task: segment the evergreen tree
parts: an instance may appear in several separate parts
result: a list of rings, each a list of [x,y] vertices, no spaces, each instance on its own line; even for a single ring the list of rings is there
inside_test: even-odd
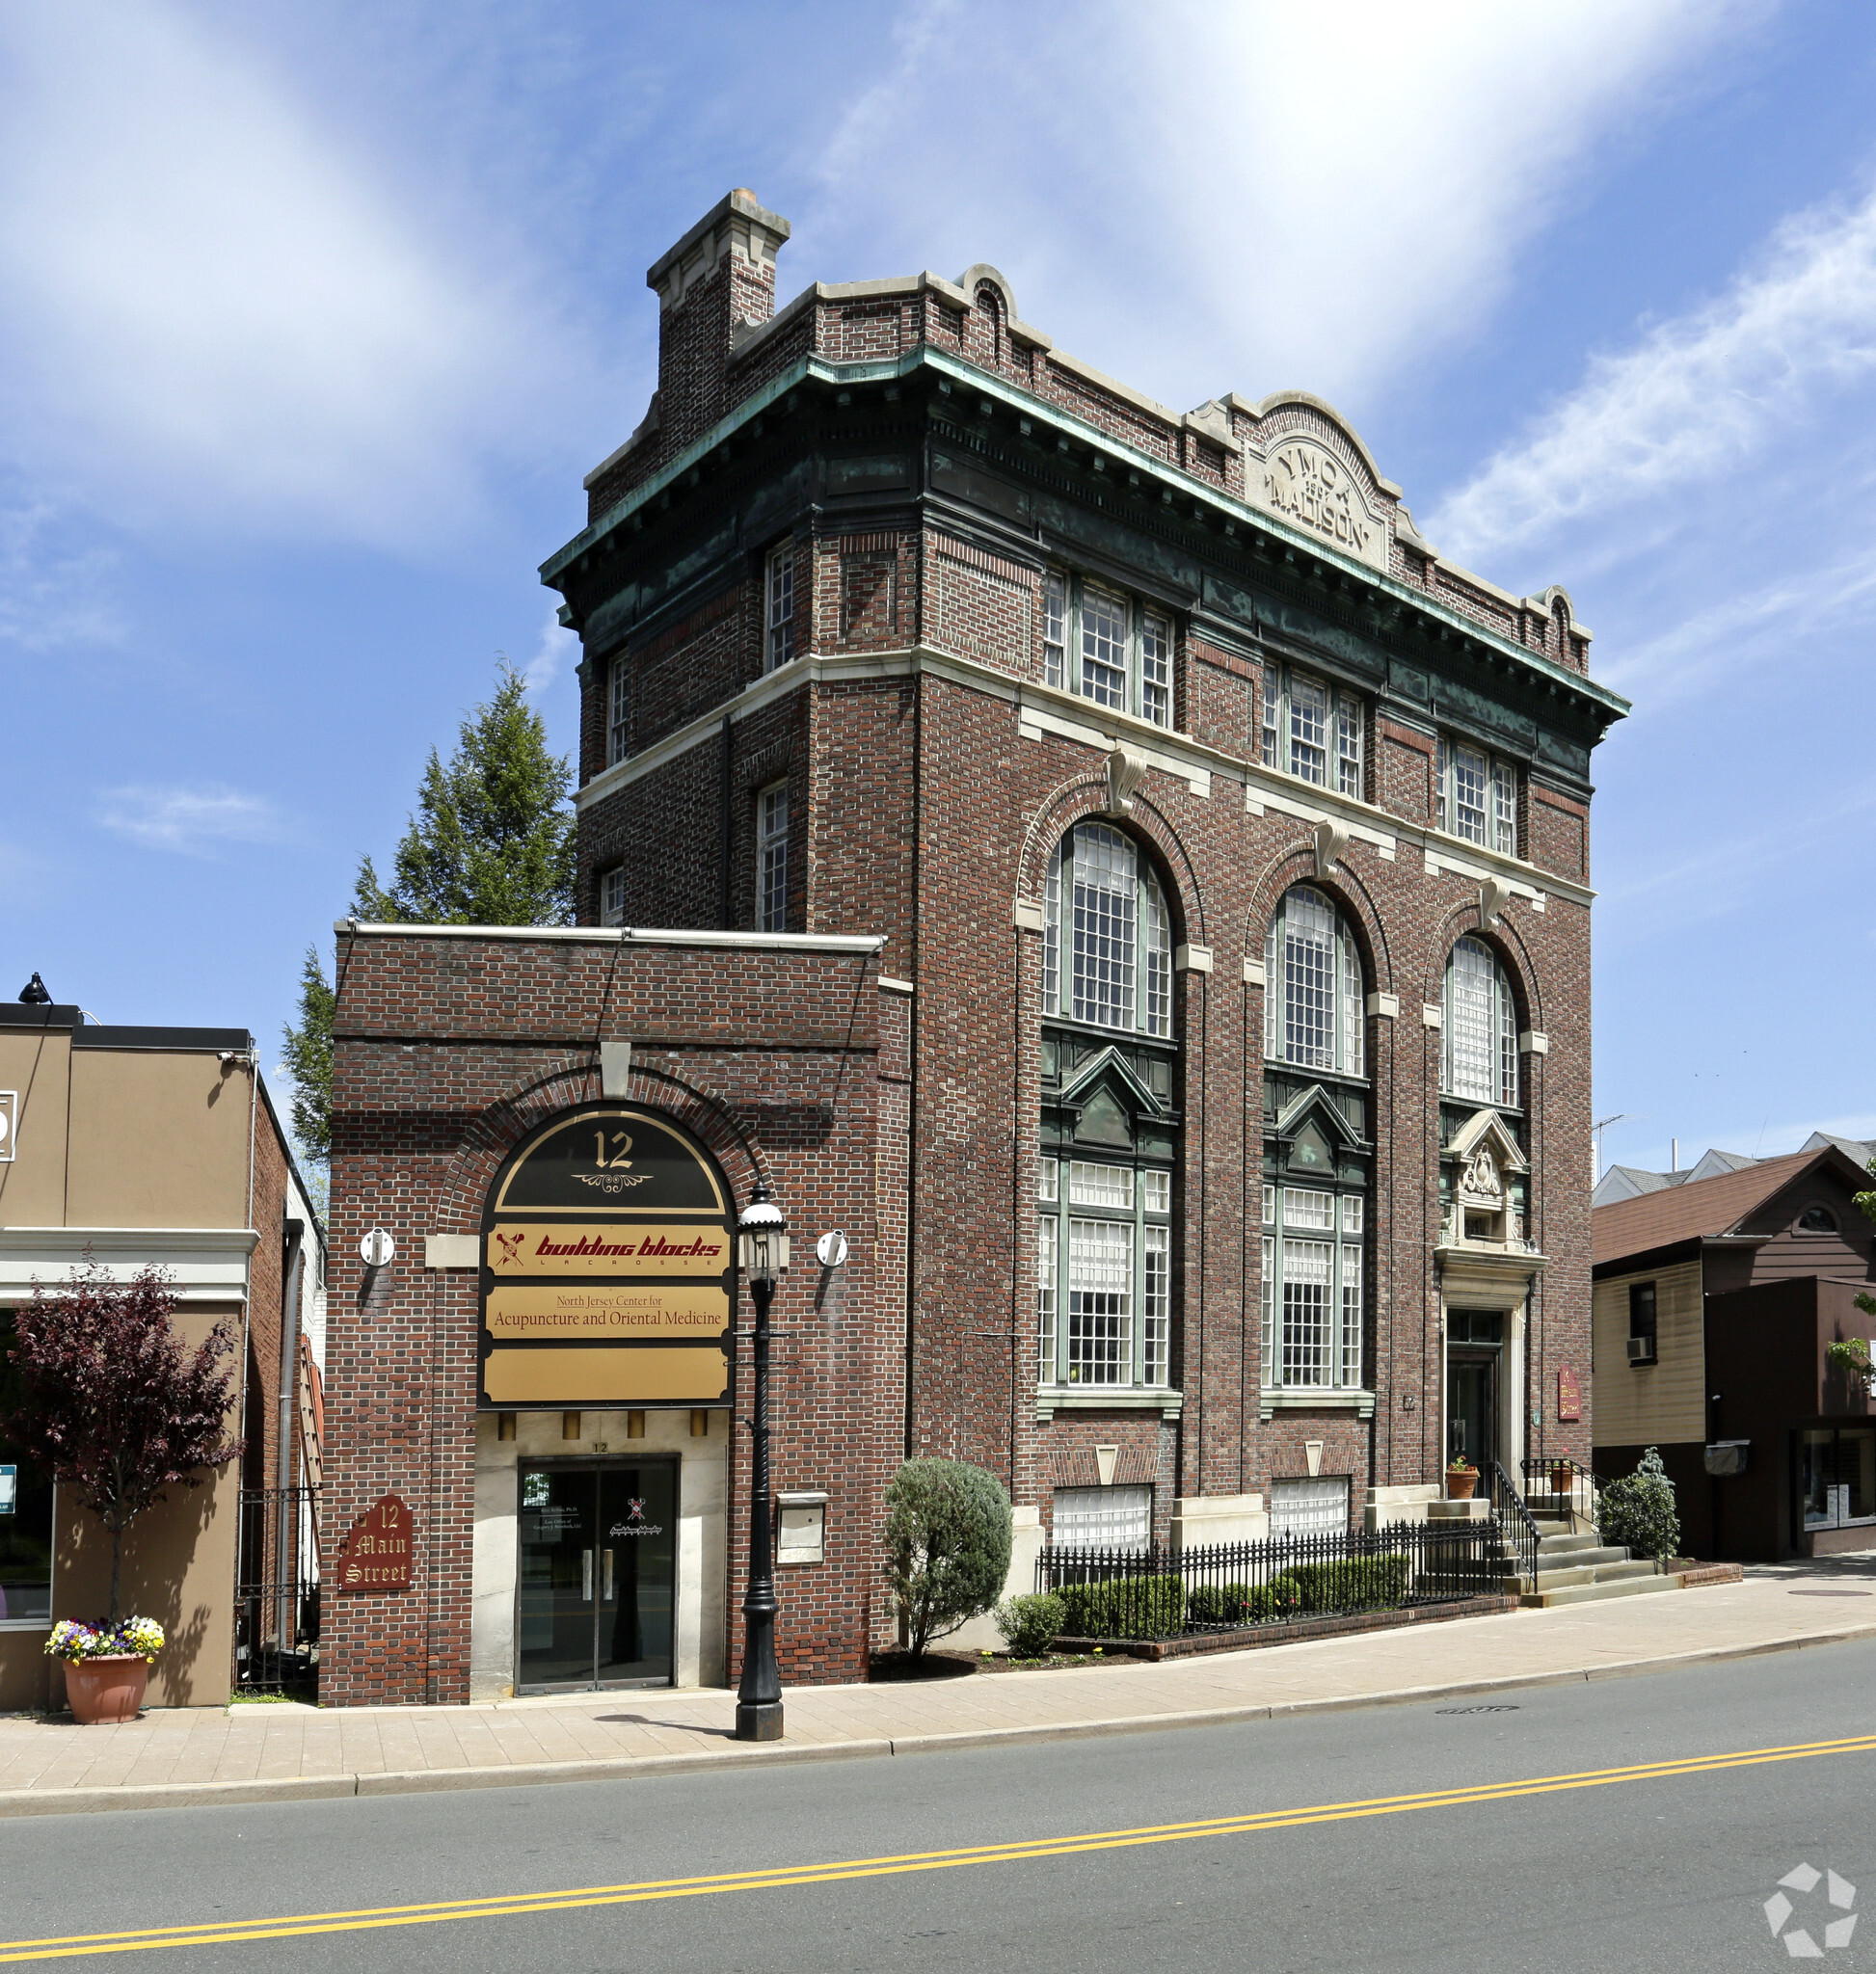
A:
[[[526,683],[503,657],[494,697],[462,722],[456,753],[446,766],[433,748],[419,787],[418,806],[395,853],[393,878],[389,890],[380,884],[370,856],[362,858],[351,914],[362,920],[386,922],[523,925],[572,923],[576,823],[567,800],[573,779],[569,761],[549,754],[544,721],[526,702]],[[315,949],[308,947],[303,970],[299,1025],[284,1027],[285,1063],[297,1085],[292,1107],[293,1134],[310,1160],[330,1158],[335,987],[327,982]]]
[[[299,1147],[308,1160],[323,1164],[330,1159],[330,1105],[333,1070],[333,1019],[335,995],[323,971],[315,946],[308,945],[304,960],[300,1002],[300,1026],[283,1027],[284,1062],[295,1085],[290,1111],[292,1133]]]
[[[456,755],[445,767],[433,748],[418,792],[418,809],[396,851],[393,882],[382,888],[369,856],[362,859],[353,912],[363,920],[434,923],[522,925],[572,923],[575,865],[575,820],[567,803],[572,778],[568,760],[549,755],[543,719],[526,702],[524,681],[503,658],[494,698],[462,723]]]

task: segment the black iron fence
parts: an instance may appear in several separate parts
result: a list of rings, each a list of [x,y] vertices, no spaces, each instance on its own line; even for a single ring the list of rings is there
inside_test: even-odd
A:
[[[232,1683],[237,1691],[283,1693],[306,1698],[315,1697],[319,1629],[318,1537],[319,1489],[302,1488],[242,1490],[239,1497]]]
[[[1514,1567],[1494,1522],[1394,1524],[1373,1532],[1336,1531],[1168,1552],[1157,1548],[1044,1548],[1037,1561],[1035,1588],[1059,1595],[1066,1607],[1063,1637],[1153,1640],[1335,1614],[1446,1603],[1502,1590]]]

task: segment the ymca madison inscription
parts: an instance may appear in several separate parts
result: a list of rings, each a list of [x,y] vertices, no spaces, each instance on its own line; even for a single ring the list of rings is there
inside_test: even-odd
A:
[[[537,1130],[514,1154],[494,1186],[484,1216],[481,1280],[481,1402],[488,1407],[596,1408],[721,1404],[730,1400],[734,1304],[734,1217],[728,1189],[708,1151],[674,1120],[635,1107],[608,1103],[569,1113]]]

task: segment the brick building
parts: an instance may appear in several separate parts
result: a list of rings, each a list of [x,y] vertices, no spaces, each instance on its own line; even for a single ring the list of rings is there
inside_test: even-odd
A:
[[[784,1677],[851,1677],[881,1630],[875,1583],[878,1489],[904,1452],[970,1458],[1006,1480],[1027,1537],[1188,1540],[1424,1513],[1450,1451],[1487,1460],[1588,1452],[1590,1287],[1590,751],[1625,704],[1588,677],[1588,638],[1561,590],[1517,598],[1441,560],[1358,438],[1327,405],[1296,391],[1173,413],[1068,356],[1024,320],[997,270],[811,287],[774,310],[785,221],[733,192],[649,271],[660,307],[659,387],[638,431],[588,477],[589,524],[543,568],[583,641],[578,931],[514,938],[343,929],[334,1230],[341,1252],[377,1217],[440,1266],[389,1283],[385,1318],[424,1333],[435,1377],[356,1361],[334,1322],[334,1403],[374,1477],[348,1488],[431,1488],[417,1541],[431,1613],[375,1598],[344,1604],[331,1694],[450,1695],[502,1679],[528,1619],[526,1457],[612,1459],[631,1418],[701,1506],[671,1567],[697,1628],[676,1677],[734,1670],[737,1446],[709,1403],[502,1406],[473,1380],[499,1176],[554,1115],[613,1102],[681,1118],[737,1204],[764,1173],[806,1239],[839,1226],[851,1244],[844,1270],[795,1269],[776,1309],[793,1352],[778,1396],[777,1482],[826,1546],[784,1585]],[[402,1670],[365,1669],[394,1618]]]

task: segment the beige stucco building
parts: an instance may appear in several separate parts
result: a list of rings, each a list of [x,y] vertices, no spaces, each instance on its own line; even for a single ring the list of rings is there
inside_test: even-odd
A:
[[[122,1605],[161,1621],[171,1641],[152,1671],[152,1705],[226,1704],[234,1658],[238,1507],[242,1488],[300,1484],[315,1453],[300,1424],[323,1353],[324,1240],[260,1075],[253,1038],[245,1029],[100,1027],[70,1005],[0,1004],[0,1413],[9,1402],[13,1312],[40,1289],[54,1289],[91,1253],[121,1281],[154,1264],[173,1277],[184,1340],[198,1343],[219,1318],[229,1318],[243,1345],[231,1427],[246,1436],[247,1452],[196,1489],[179,1489],[126,1534]],[[0,1435],[0,1711],[62,1703],[62,1673],[42,1653],[46,1631],[57,1617],[95,1618],[107,1603],[110,1544],[94,1518],[38,1473]]]

